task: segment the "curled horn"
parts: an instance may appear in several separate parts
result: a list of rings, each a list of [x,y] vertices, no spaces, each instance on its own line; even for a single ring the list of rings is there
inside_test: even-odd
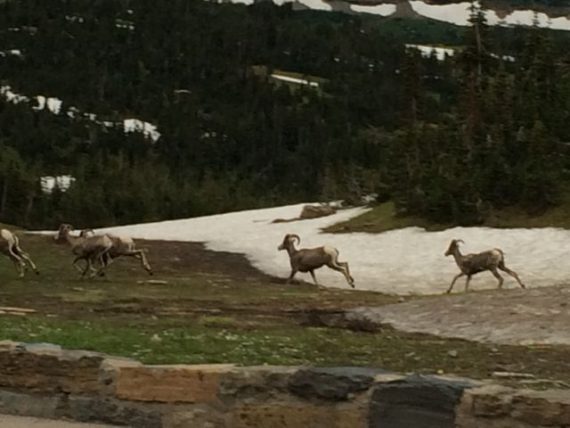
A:
[[[297,240],[297,244],[300,244],[301,240],[299,236],[295,234],[292,234],[291,233],[290,238],[295,239]]]
[[[461,239],[460,239],[456,240],[456,242],[457,244],[462,243],[460,244],[465,244],[465,242]]]

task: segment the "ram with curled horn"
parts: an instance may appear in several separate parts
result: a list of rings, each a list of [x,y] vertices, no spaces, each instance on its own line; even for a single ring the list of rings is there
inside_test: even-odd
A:
[[[286,250],[290,258],[291,272],[287,280],[287,284],[291,281],[297,272],[310,273],[316,285],[319,285],[316,278],[314,271],[325,265],[334,270],[342,273],[346,279],[348,284],[353,288],[355,287],[353,277],[351,276],[348,263],[338,261],[339,252],[336,248],[328,246],[324,246],[308,249],[298,249],[294,246],[300,244],[301,240],[299,236],[295,234],[287,234],[280,245],[278,246],[278,250]]]
[[[473,254],[468,254],[464,255],[460,253],[459,244],[465,243],[459,239],[453,239],[444,255],[447,256],[453,256],[457,265],[460,269],[460,273],[454,277],[449,288],[448,287],[447,293],[451,292],[456,281],[463,276],[467,276],[465,286],[465,293],[469,288],[469,283],[473,275],[485,271],[489,271],[499,280],[498,288],[502,288],[504,280],[498,272],[500,270],[506,273],[514,278],[522,288],[526,288],[516,273],[505,266],[504,252],[497,248],[479,253]]]

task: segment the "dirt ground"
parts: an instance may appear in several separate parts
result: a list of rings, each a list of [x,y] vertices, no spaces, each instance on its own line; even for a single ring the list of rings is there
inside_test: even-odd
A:
[[[356,310],[358,314],[374,322],[390,325],[398,330],[431,334],[436,336],[458,338],[480,342],[513,345],[570,345],[570,286],[554,286],[524,290],[496,290],[430,298],[376,308],[363,308]]]
[[[71,266],[72,257],[67,246],[54,244],[48,236],[24,237],[27,251],[33,255],[41,271],[41,275],[35,277],[30,271],[23,281],[18,280],[8,261],[0,258],[0,278],[10,278],[0,288],[0,306],[30,307],[44,314],[56,312],[58,316],[87,318],[91,312],[95,316],[156,316],[163,315],[190,316],[210,313],[215,314],[240,313],[246,316],[269,316],[290,318],[296,314],[314,310],[342,310],[368,304],[381,304],[397,302],[398,298],[367,291],[355,293],[348,289],[319,289],[315,285],[302,280],[285,285],[285,279],[268,276],[252,266],[244,255],[206,250],[202,243],[137,240],[137,246],[146,250],[155,275],[148,276],[136,259],[120,258],[112,264],[105,277],[89,280],[79,279],[79,275]]]

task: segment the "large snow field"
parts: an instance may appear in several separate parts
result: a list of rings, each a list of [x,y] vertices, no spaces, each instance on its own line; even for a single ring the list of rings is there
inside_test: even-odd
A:
[[[454,228],[438,232],[427,232],[420,228],[408,228],[377,234],[362,233],[334,234],[321,233],[320,229],[351,218],[365,212],[366,208],[343,209],[333,216],[285,223],[272,223],[273,219],[298,217],[304,204],[274,208],[246,211],[188,219],[108,228],[99,230],[141,239],[170,240],[204,242],[209,250],[244,253],[254,266],[269,274],[286,278],[290,272],[288,257],[285,251],[276,251],[285,233],[295,233],[301,236],[301,248],[329,245],[339,248],[341,261],[348,261],[358,289],[372,290],[403,295],[443,293],[458,270],[452,257],[443,257],[449,242],[453,237],[465,240],[464,252],[476,252],[498,247],[504,250],[507,266],[516,271],[529,287],[547,286],[570,280],[570,232],[554,228],[531,229]],[[341,274],[324,267],[316,272],[319,282],[324,286],[349,288]],[[487,271],[473,277],[470,289],[496,288],[496,279]],[[518,287],[514,280],[505,274],[505,288]],[[455,286],[457,291],[463,291],[464,280],[460,279]],[[310,274],[298,273],[296,277],[311,281]]]

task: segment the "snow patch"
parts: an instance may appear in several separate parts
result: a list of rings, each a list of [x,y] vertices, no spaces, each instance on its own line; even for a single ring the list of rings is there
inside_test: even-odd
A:
[[[297,233],[302,239],[301,247],[309,248],[328,244],[339,249],[341,261],[348,261],[358,289],[372,290],[401,295],[444,293],[458,269],[452,258],[443,256],[451,239],[460,238],[466,242],[464,252],[477,252],[499,247],[505,252],[506,265],[518,273],[530,288],[553,285],[570,280],[570,264],[566,262],[570,257],[570,231],[551,228],[529,229],[455,228],[438,232],[428,232],[420,228],[408,228],[377,234],[362,233],[336,234],[321,233],[322,228],[344,221],[366,212],[366,207],[342,210],[331,216],[288,223],[272,223],[273,219],[298,217],[304,204],[283,207],[246,211],[188,219],[109,228],[103,230],[143,239],[170,240],[202,242],[211,250],[244,253],[256,268],[285,279],[289,273],[289,262],[287,253],[276,251],[286,233]],[[317,270],[317,277],[324,286],[348,288],[343,276],[327,268]],[[497,281],[490,273],[482,273],[473,277],[471,289],[496,288]],[[506,288],[519,287],[513,279],[504,274]],[[309,274],[298,274],[299,278],[311,281]],[[455,286],[462,291],[461,281]]]
[[[83,113],[75,107],[71,106],[64,112],[68,117],[73,118],[84,117],[104,127],[109,127],[122,126],[125,132],[140,132],[155,143],[161,136],[155,125],[138,119],[126,119],[120,123],[99,120],[95,114],[91,113]],[[60,114],[63,104],[62,100],[54,97],[47,97],[39,95],[31,99],[29,97],[15,93],[11,90],[10,86],[0,86],[0,95],[4,97],[7,101],[16,104],[23,102],[35,101],[36,105],[31,108],[37,111],[46,109],[55,114]]]
[[[350,4],[350,9],[355,12],[362,13],[372,14],[386,17],[391,15],[396,12],[396,5],[390,4],[366,5]]]
[[[47,109],[51,112],[55,114],[59,114],[61,110],[62,102],[60,99],[52,97],[48,98],[40,95],[36,97],[38,105],[31,108],[37,111]]]
[[[160,134],[157,130],[156,126],[150,123],[146,122],[136,119],[127,119],[123,121],[123,125],[125,132],[138,132],[142,133],[154,141],[156,141],[160,138]],[[110,123],[109,121],[105,123]]]
[[[40,182],[41,188],[43,193],[50,194],[57,188],[59,190],[63,192],[67,191],[70,187],[76,180],[73,176],[67,175],[62,175],[60,176],[47,176],[41,177]]]
[[[274,73],[270,76],[275,79],[287,82],[299,84],[306,85],[313,87],[319,87],[319,83],[312,81],[292,77]]]
[[[446,56],[452,56],[455,54],[455,50],[451,48],[446,48],[434,46],[426,45],[410,44],[406,44],[405,47],[409,49],[415,49],[420,51],[422,57],[430,58],[432,54],[435,54],[436,59],[440,61],[445,60]]]
[[[496,12],[492,10],[486,10],[485,15],[489,25],[511,26],[516,25],[531,26],[536,22],[539,27],[549,28],[556,30],[570,30],[570,18],[566,17],[550,18],[547,14],[530,10],[518,10],[511,13],[504,18],[500,18]],[[462,26],[466,26],[470,25],[469,23],[471,3],[467,2],[442,5],[429,4],[419,0],[411,0],[410,5],[415,12],[425,17]]]

